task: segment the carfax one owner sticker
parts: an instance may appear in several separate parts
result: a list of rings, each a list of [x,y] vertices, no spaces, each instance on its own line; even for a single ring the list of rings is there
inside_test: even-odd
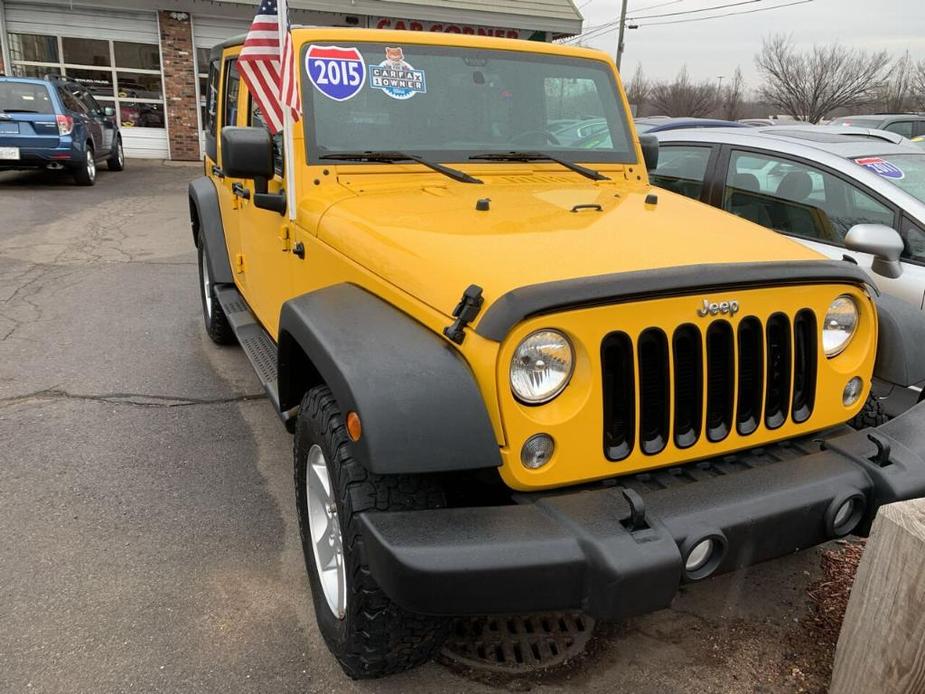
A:
[[[377,65],[369,65],[369,79],[370,87],[381,90],[394,99],[404,100],[410,98],[419,93],[426,93],[425,71],[416,69],[404,60],[402,47],[386,47],[386,59]]]

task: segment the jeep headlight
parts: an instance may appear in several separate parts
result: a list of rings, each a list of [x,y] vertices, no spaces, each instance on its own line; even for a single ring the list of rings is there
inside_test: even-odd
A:
[[[843,295],[836,298],[829,307],[824,320],[822,335],[824,352],[829,359],[841,353],[846,348],[856,331],[858,320],[858,309],[856,303],[850,296]]]
[[[518,346],[513,355],[510,368],[510,379],[512,391],[518,399],[527,404],[540,404],[550,401],[562,392],[572,375],[574,363],[573,349],[568,339],[561,333],[555,330],[543,329],[528,335]]]

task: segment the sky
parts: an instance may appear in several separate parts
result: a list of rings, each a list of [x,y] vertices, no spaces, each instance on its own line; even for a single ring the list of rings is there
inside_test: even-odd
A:
[[[712,12],[637,20],[640,28],[626,31],[622,73],[627,81],[641,62],[647,76],[657,79],[671,79],[684,64],[694,80],[730,78],[737,65],[741,67],[747,85],[753,89],[761,82],[754,65],[754,56],[760,48],[763,37],[773,33],[789,33],[800,47],[837,41],[846,45],[872,50],[886,50],[898,56],[908,49],[916,60],[925,59],[925,0],[816,0],[784,8],[703,21],[645,27],[645,23],[666,22],[730,12],[744,11],[788,3],[794,0],[754,0],[746,4]],[[682,12],[732,3],[736,0],[629,0],[628,17]],[[621,0],[573,0],[584,17],[585,29],[619,20]],[[585,45],[616,53],[617,33],[615,26],[612,31],[583,41]],[[663,6],[645,10],[654,5]]]

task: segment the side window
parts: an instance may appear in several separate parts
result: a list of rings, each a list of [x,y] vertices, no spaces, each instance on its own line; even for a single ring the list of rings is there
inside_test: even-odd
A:
[[[240,83],[240,77],[237,68],[237,59],[232,59],[226,62],[224,97],[222,121],[222,126],[233,126],[237,124],[238,106],[238,99]]]
[[[93,97],[88,91],[81,91],[75,95],[84,105],[88,112],[92,114],[102,113],[102,109]]]
[[[83,113],[87,112],[87,107],[65,88],[59,86],[58,92],[66,108],[72,112]]]
[[[925,120],[920,120],[915,122],[914,134],[916,137],[920,136],[925,135]]]
[[[282,176],[284,168],[283,147],[282,133],[278,133],[272,136],[274,163],[274,169],[276,174]],[[267,127],[259,107],[250,95],[248,97],[248,107],[249,115],[247,125],[253,127]]]
[[[723,209],[756,223],[782,232],[840,245],[849,229],[856,224],[865,223],[893,224],[895,215],[892,210],[859,188],[827,172],[803,163],[781,158],[738,151],[732,151],[723,200]]]
[[[658,166],[654,171],[650,172],[650,179],[653,184],[671,191],[696,199],[700,199],[704,179],[711,153],[711,147],[695,146],[679,146],[663,145],[660,151]]]
[[[214,137],[217,135],[218,102],[218,94],[220,67],[220,61],[216,59],[210,62],[208,75],[206,99],[206,108],[204,129]]]
[[[906,249],[902,255],[906,258],[925,264],[925,228],[907,217],[904,217],[902,225],[902,235],[904,239]]]
[[[901,121],[889,124],[884,129],[898,134],[908,138],[913,137],[914,123],[913,121]]]

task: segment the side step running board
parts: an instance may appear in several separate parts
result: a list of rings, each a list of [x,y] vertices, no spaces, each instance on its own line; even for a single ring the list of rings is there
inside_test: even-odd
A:
[[[222,285],[215,288],[216,297],[224,312],[244,352],[248,358],[275,409],[285,424],[294,417],[294,411],[281,412],[278,387],[278,349],[271,337],[257,321],[239,292],[233,285]]]

